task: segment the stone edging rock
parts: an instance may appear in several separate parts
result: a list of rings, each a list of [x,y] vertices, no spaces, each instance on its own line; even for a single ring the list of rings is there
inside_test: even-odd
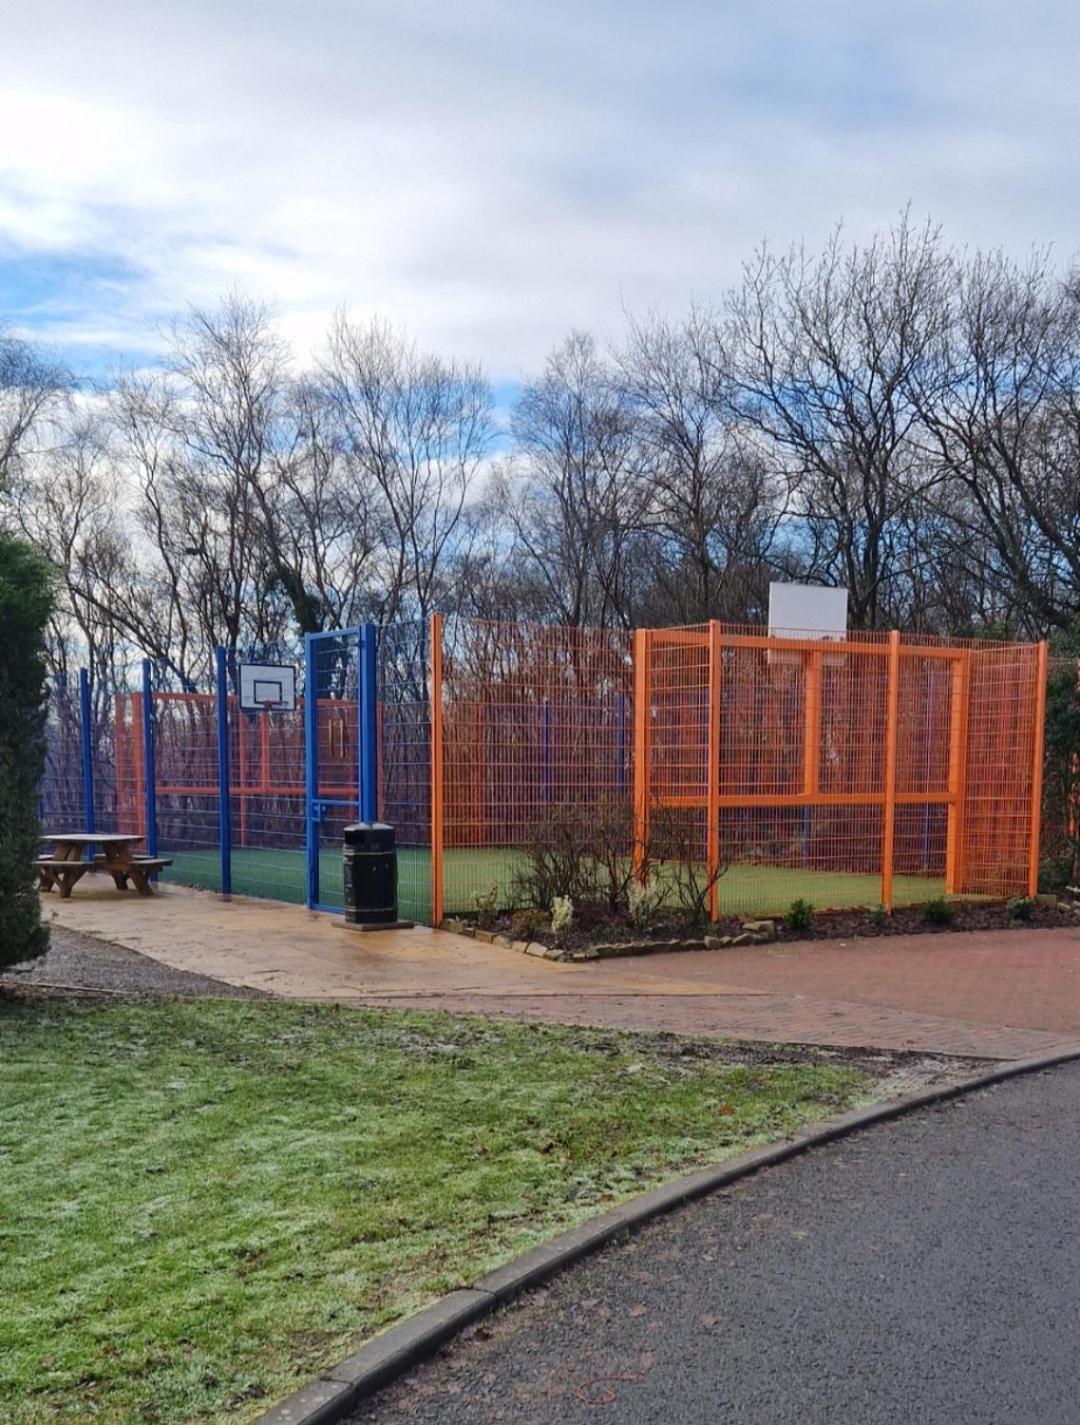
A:
[[[769,943],[777,938],[775,921],[769,919],[745,921],[738,935],[707,935],[697,938],[600,943],[582,949],[564,950],[534,941],[515,940],[508,936],[479,928],[454,917],[443,918],[441,929],[545,960],[564,963],[682,951],[716,950],[744,945]]]

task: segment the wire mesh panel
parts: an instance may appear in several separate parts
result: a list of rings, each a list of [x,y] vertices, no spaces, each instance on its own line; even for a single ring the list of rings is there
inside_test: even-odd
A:
[[[46,713],[45,738],[45,770],[41,785],[39,812],[43,831],[83,830],[87,826],[83,776],[79,688],[77,681],[57,677],[50,685]]]
[[[143,695],[139,692],[119,692],[113,699],[111,724],[95,721],[95,771],[94,784],[96,829],[127,833],[144,841],[147,833],[146,775],[143,734]]]
[[[159,853],[175,862],[166,876],[181,883],[213,890],[221,890],[220,833],[220,801],[218,783],[217,700],[211,693],[157,691],[153,692],[156,813]]]
[[[971,651],[969,664],[967,749],[962,816],[963,826],[959,890],[995,896],[1019,896],[1031,889],[1033,840],[1039,835],[1036,822],[1041,785],[1041,710],[1043,706],[1045,654],[1034,645],[989,645]]]
[[[305,699],[315,697],[315,746],[314,753],[316,807],[315,817],[318,863],[318,905],[333,909],[344,907],[342,864],[343,827],[360,819],[359,710],[359,674],[360,636],[358,630],[343,630],[317,636],[313,641],[313,686],[305,687]]]
[[[519,882],[533,834],[569,808],[588,812],[618,831],[621,813],[626,856],[630,856],[630,821],[633,671],[630,636],[627,632],[547,627],[456,618],[445,622],[441,652],[442,814],[444,909],[473,910],[477,896],[493,896],[501,907],[512,906],[521,899]]]
[[[821,909],[917,902],[943,894],[1019,894],[1029,882],[1034,821],[1036,749],[1040,747],[1038,648],[865,633],[827,642],[811,631],[783,636],[716,624],[677,630],[649,630],[637,639],[641,709],[636,738],[642,785],[637,829],[656,861],[656,828],[678,826],[681,849],[699,847],[703,875],[716,863],[722,871],[713,906],[715,912],[776,912],[802,897]]]
[[[431,918],[431,710],[427,624],[418,620],[392,623],[380,630],[377,661],[378,816],[395,828],[398,851],[398,890],[399,914],[404,918],[427,923]]]

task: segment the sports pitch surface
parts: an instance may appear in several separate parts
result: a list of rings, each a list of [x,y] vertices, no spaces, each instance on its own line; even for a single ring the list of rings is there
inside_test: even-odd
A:
[[[805,899],[818,911],[876,907],[881,899],[880,875],[819,871],[801,868],[732,864],[719,882],[719,897],[722,914],[778,914],[786,911],[794,899]],[[306,902],[306,860],[302,849],[232,848],[232,890],[239,894],[300,904]],[[448,912],[472,911],[476,894],[486,892],[493,883],[508,889],[526,857],[513,849],[478,850],[448,850],[445,854],[445,904]],[[430,918],[430,853],[427,849],[401,848],[398,852],[399,878],[399,910],[403,917],[426,923]],[[211,890],[221,889],[218,850],[182,852],[162,850],[175,861],[165,879]],[[944,881],[935,877],[898,876],[894,878],[894,900],[897,905],[919,904],[944,895]],[[341,855],[337,849],[323,849],[320,859],[320,904],[331,907],[343,906]]]

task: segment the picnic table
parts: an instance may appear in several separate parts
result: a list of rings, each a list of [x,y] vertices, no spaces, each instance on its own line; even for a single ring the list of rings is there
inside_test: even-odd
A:
[[[87,873],[105,871],[112,876],[117,889],[127,891],[129,880],[141,895],[152,894],[152,875],[173,863],[170,859],[140,855],[133,848],[145,838],[135,833],[73,832],[46,833],[42,839],[52,844],[53,850],[50,855],[37,858],[35,862],[42,892],[58,885],[61,898],[69,898],[74,885]],[[91,860],[85,853],[90,847],[99,849]]]

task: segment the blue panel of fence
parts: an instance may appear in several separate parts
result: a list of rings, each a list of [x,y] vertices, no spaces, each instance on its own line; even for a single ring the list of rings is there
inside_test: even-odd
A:
[[[92,771],[92,750],[88,740],[83,744],[80,687],[76,680],[55,678],[50,686],[45,731],[45,769],[41,787],[39,810],[43,831],[49,832],[86,829],[86,774]],[[87,682],[85,701],[89,702],[89,686]]]
[[[361,676],[361,666],[372,636],[371,631],[358,628],[308,636],[306,656],[305,703],[308,710],[305,741],[307,761],[305,782],[308,790],[306,837],[306,883],[308,904],[318,909],[337,910],[343,906],[341,850],[343,828],[362,817],[361,766],[369,757],[360,753],[361,733],[368,726],[368,675]],[[366,697],[361,699],[362,681]]]

